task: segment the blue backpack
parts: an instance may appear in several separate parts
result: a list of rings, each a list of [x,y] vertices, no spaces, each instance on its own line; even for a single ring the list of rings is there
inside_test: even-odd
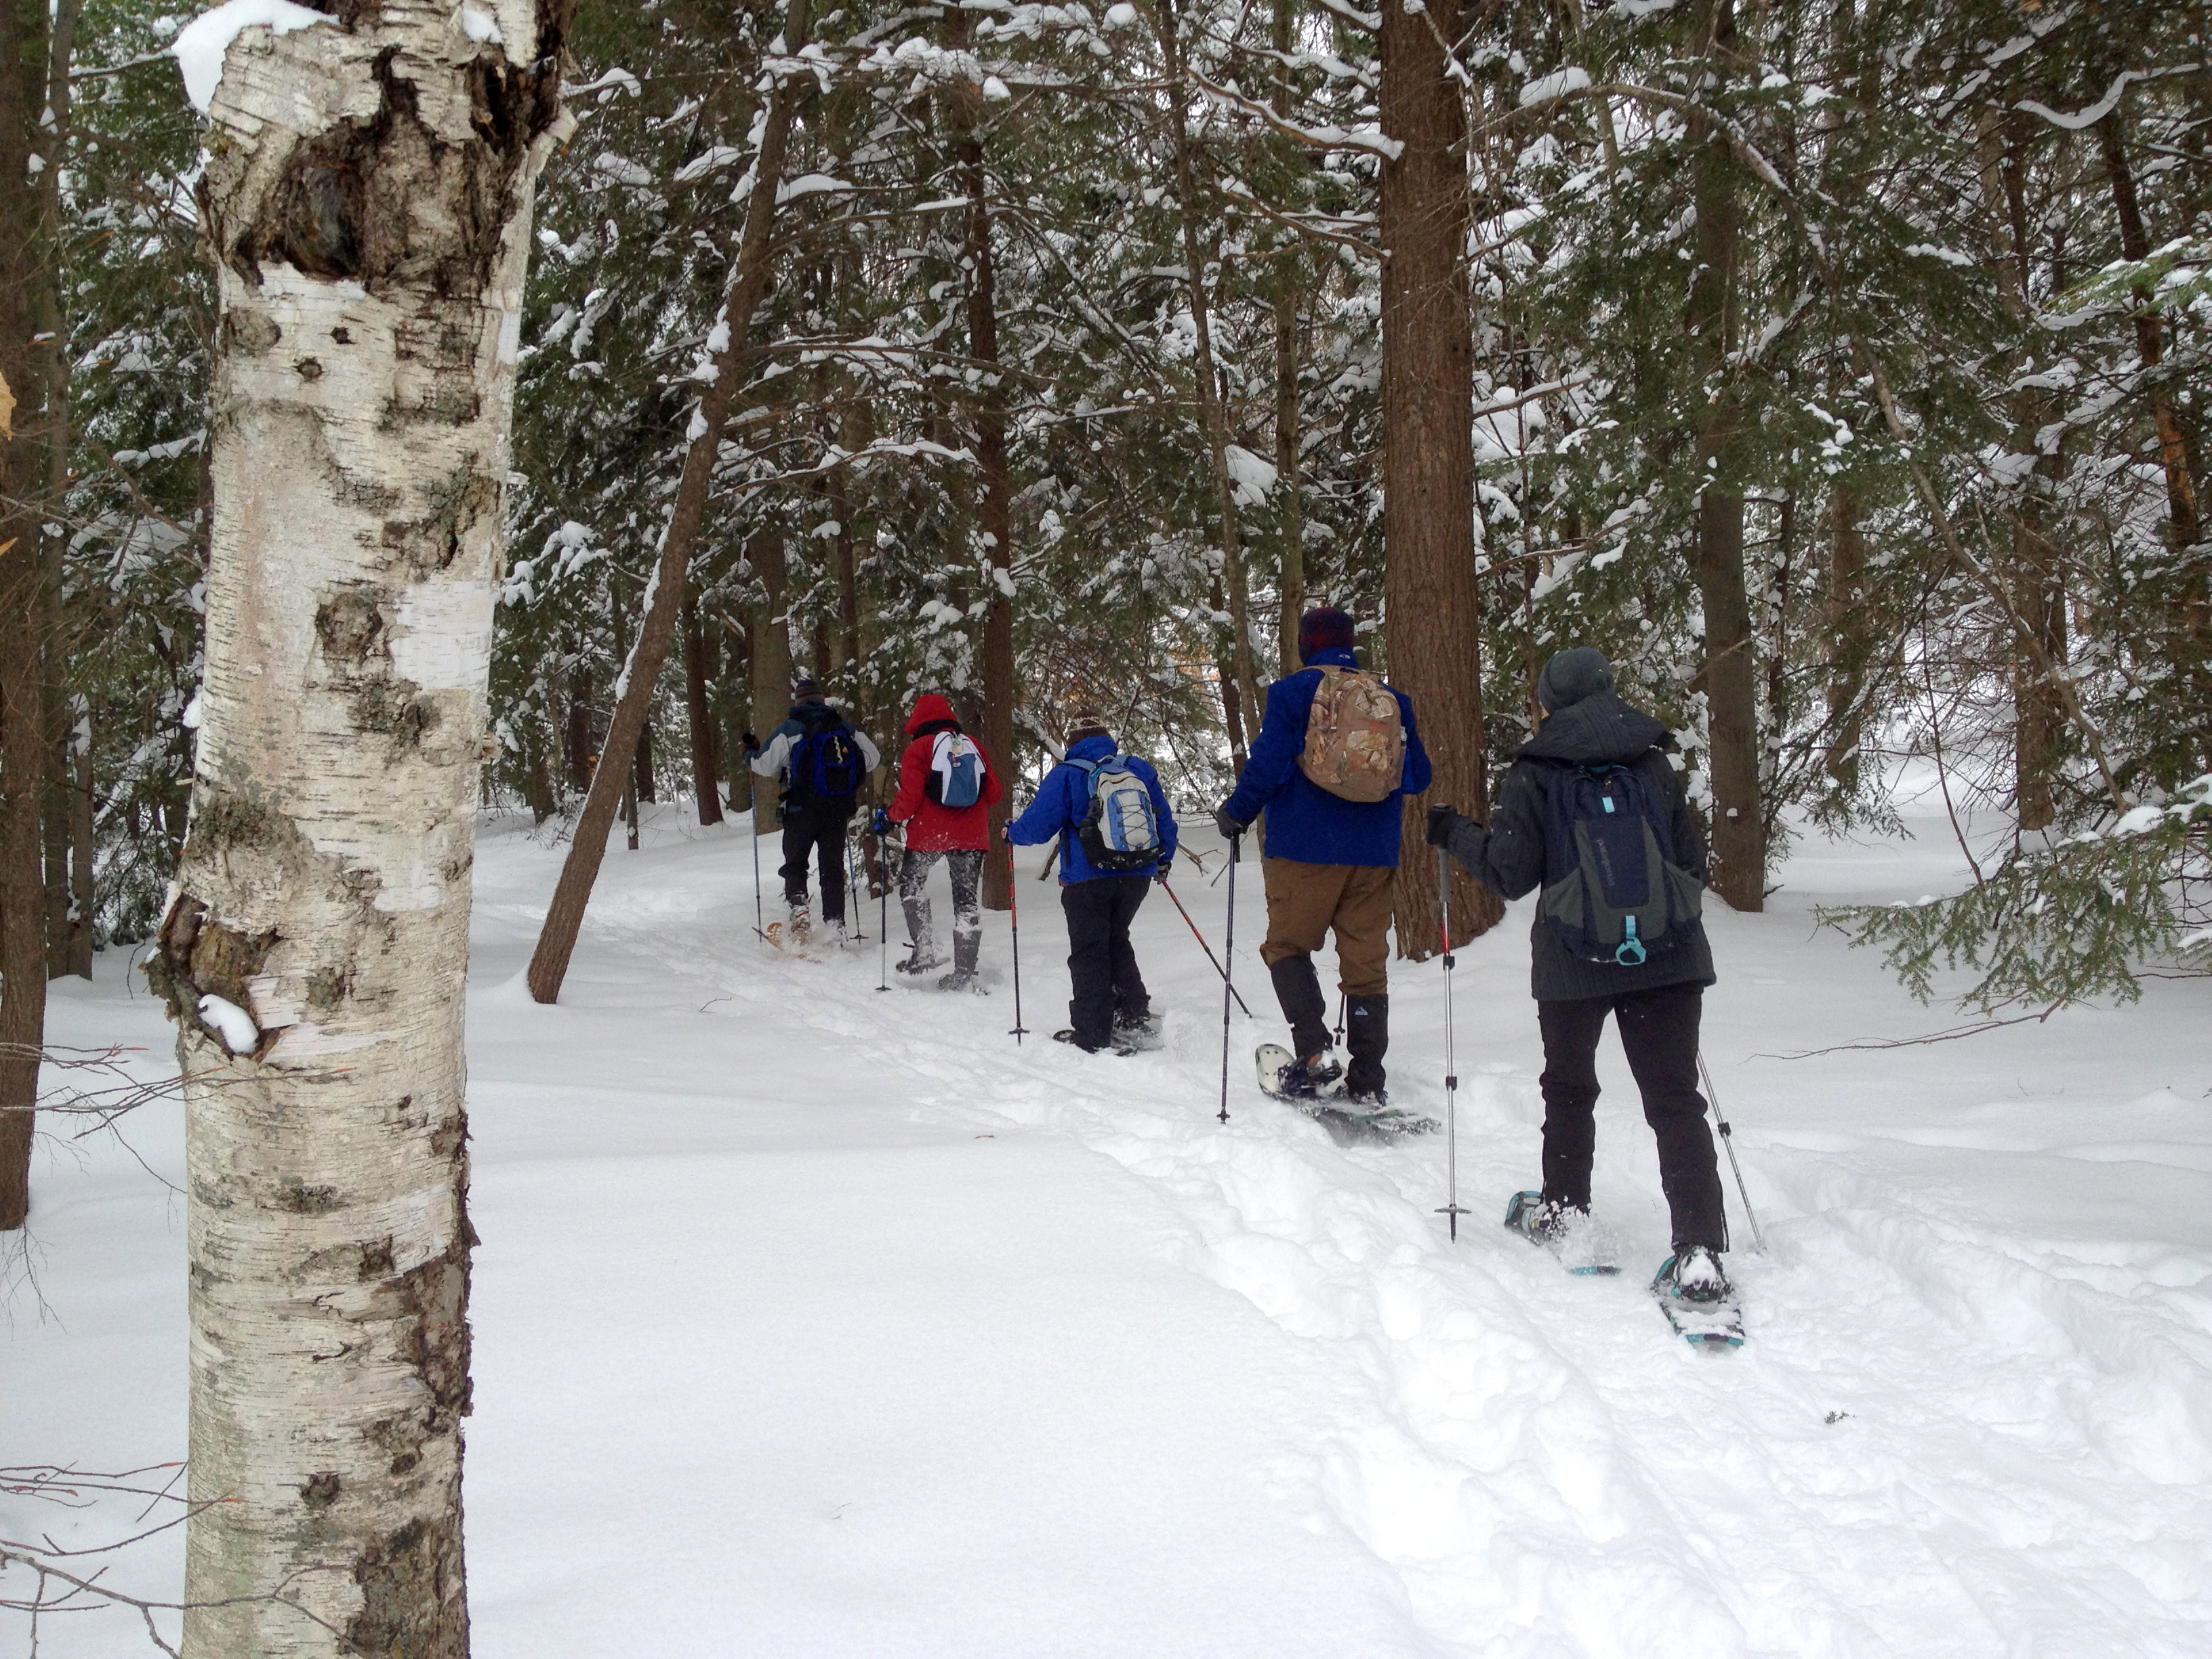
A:
[[[1073,759],[1066,763],[1085,773],[1084,801],[1073,822],[1084,855],[1094,868],[1113,872],[1129,872],[1152,867],[1163,850],[1158,823],[1149,787],[1131,768],[1129,757],[1119,752],[1095,763]]]
[[[975,744],[959,732],[939,732],[933,749],[931,769],[924,787],[929,798],[945,807],[957,810],[974,806],[981,798],[982,773],[981,756]]]
[[[1538,913],[1570,953],[1580,959],[1633,967],[1680,945],[1699,925],[1701,884],[1675,862],[1667,814],[1648,781],[1628,765],[1596,764],[1553,767],[1546,783],[1546,871]]]
[[[855,796],[867,769],[848,726],[841,720],[811,730],[793,749],[789,767],[793,785],[816,799],[837,799]]]

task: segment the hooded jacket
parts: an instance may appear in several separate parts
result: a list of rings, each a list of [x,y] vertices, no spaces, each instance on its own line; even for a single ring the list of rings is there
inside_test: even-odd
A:
[[[1109,734],[1085,738],[1067,746],[1066,761],[1054,767],[1046,776],[1027,809],[1007,827],[1008,839],[1016,845],[1036,845],[1063,834],[1060,879],[1066,884],[1119,876],[1150,879],[1158,870],[1159,863],[1133,871],[1099,870],[1089,862],[1074,825],[1089,805],[1090,772],[1073,762],[1100,763],[1119,751]],[[1154,768],[1140,757],[1131,757],[1129,770],[1145,782],[1160,830],[1161,865],[1172,859],[1177,845],[1176,826]]]
[[[1485,885],[1506,899],[1517,899],[1536,888],[1545,878],[1549,774],[1561,769],[1604,763],[1630,767],[1655,799],[1665,803],[1675,861],[1704,884],[1710,878],[1706,848],[1681,781],[1659,746],[1667,728],[1607,690],[1591,694],[1547,716],[1537,735],[1520,749],[1499,786],[1496,808],[1487,829],[1463,817],[1455,824],[1448,846],[1452,855]],[[1532,990],[1538,1001],[1565,1001],[1617,995],[1681,983],[1712,984],[1716,979],[1711,946],[1700,921],[1679,946],[1634,966],[1584,961],[1572,956],[1540,915],[1533,920]]]
[[[975,744],[983,768],[978,800],[969,808],[951,808],[929,799],[927,789],[938,733],[961,730],[947,699],[937,693],[925,693],[919,696],[903,727],[911,739],[900,757],[898,789],[887,813],[892,822],[906,825],[906,847],[915,852],[988,849],[989,833],[989,807],[1003,796],[1003,785],[987,752]]]
[[[1400,788],[1381,802],[1346,801],[1312,783],[1297,764],[1305,746],[1310,716],[1324,665],[1352,669],[1360,666],[1353,650],[1328,647],[1311,654],[1302,671],[1275,681],[1267,690],[1264,718],[1237,788],[1224,806],[1231,816],[1248,823],[1266,811],[1265,856],[1311,863],[1394,867],[1399,863],[1403,796],[1425,793],[1431,782],[1431,765],[1418,733],[1413,705],[1406,695],[1391,688],[1401,710],[1407,746]]]

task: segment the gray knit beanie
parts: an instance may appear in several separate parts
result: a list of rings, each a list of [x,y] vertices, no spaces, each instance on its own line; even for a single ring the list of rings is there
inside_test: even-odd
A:
[[[1538,699],[1547,713],[1557,713],[1599,692],[1611,692],[1615,686],[1611,666],[1603,654],[1593,647],[1579,647],[1559,651],[1549,659],[1540,672],[1537,688]]]

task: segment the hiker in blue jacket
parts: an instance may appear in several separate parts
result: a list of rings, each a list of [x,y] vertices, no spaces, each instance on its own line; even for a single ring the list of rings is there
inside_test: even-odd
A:
[[[1060,880],[1070,941],[1071,1028],[1054,1036],[1087,1052],[1126,1051],[1153,1030],[1154,1018],[1129,938],[1130,925],[1155,878],[1167,875],[1177,845],[1176,827],[1154,768],[1142,758],[1124,756],[1125,769],[1111,767],[1119,751],[1104,720],[1085,714],[1072,722],[1065,760],[1048,772],[1026,810],[1006,827],[1006,839],[1013,845],[1036,845],[1060,836]],[[1084,826],[1097,793],[1113,808],[1115,790],[1133,788],[1127,778],[1140,785],[1150,807],[1149,825],[1134,799],[1123,803],[1121,836],[1092,830],[1090,837],[1118,867],[1101,868],[1086,848]]]
[[[1408,697],[1390,687],[1402,729],[1402,760],[1373,781],[1380,799],[1350,799],[1316,782],[1312,774],[1323,738],[1314,730],[1313,708],[1329,671],[1359,672],[1353,617],[1339,608],[1307,611],[1298,626],[1302,670],[1273,683],[1267,692],[1265,715],[1237,788],[1214,815],[1224,835],[1236,838],[1265,811],[1263,871],[1269,927],[1261,951],[1292,1033],[1293,1063],[1284,1070],[1280,1089],[1294,1097],[1327,1093],[1341,1078],[1346,1095],[1360,1104],[1385,1103],[1383,1058],[1388,1046],[1387,957],[1393,878],[1399,861],[1403,796],[1424,793],[1432,775]],[[1346,997],[1347,1070],[1334,1060],[1325,1001],[1311,957],[1332,929],[1336,935],[1340,988]]]
[[[1574,891],[1573,828],[1561,805],[1574,799],[1559,787],[1582,775],[1630,774],[1663,837],[1651,842],[1674,869],[1685,896],[1663,941],[1619,951],[1611,961],[1571,951],[1544,902],[1533,916],[1532,984],[1545,1055],[1541,1200],[1524,1229],[1541,1237],[1560,1231],[1589,1210],[1599,1089],[1595,1057],[1608,1013],[1613,1018],[1657,1144],[1662,1183],[1670,1208],[1675,1279],[1685,1298],[1716,1301],[1729,1293],[1719,1258],[1728,1242],[1723,1191],[1697,1071],[1702,994],[1716,979],[1712,951],[1692,896],[1708,878],[1707,853],[1681,780],[1664,751],[1667,727],[1614,695],[1613,670],[1602,653],[1585,646],[1556,653],[1540,672],[1537,695],[1547,716],[1503,777],[1487,827],[1444,805],[1429,808],[1427,836],[1500,897],[1515,900],[1539,887]]]

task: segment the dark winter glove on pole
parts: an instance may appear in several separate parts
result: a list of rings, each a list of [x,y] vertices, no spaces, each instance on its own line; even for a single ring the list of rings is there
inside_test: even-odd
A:
[[[1228,813],[1224,805],[1214,809],[1212,817],[1221,835],[1231,842],[1232,862],[1237,858],[1236,845],[1238,839],[1249,827],[1249,820],[1240,819]]]

